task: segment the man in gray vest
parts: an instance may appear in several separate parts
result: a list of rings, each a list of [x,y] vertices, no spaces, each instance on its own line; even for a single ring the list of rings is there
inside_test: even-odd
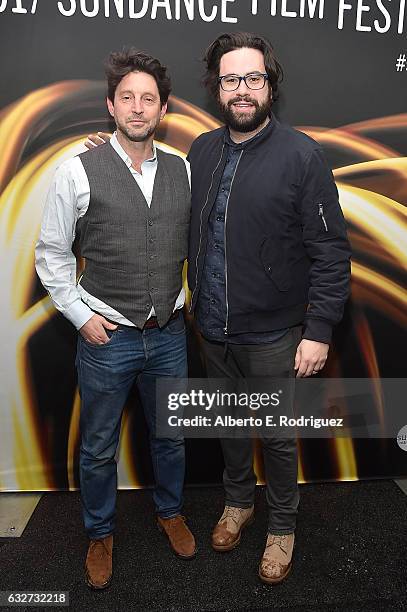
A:
[[[81,397],[81,418],[80,477],[84,522],[90,541],[86,562],[86,581],[94,589],[105,589],[111,581],[117,481],[116,455],[123,407],[133,382],[137,382],[150,434],[150,446],[155,479],[154,499],[159,527],[167,535],[173,550],[181,558],[191,558],[196,554],[195,540],[181,515],[185,460],[183,438],[159,439],[155,436],[156,405],[155,384],[161,376],[187,377],[185,326],[182,313],[185,295],[182,286],[182,268],[186,257],[190,208],[190,192],[186,165],[180,157],[160,151],[153,143],[154,132],[166,112],[171,85],[165,67],[157,60],[132,48],[109,56],[106,68],[108,86],[107,107],[118,128],[110,142],[66,161],[56,171],[47,199],[36,254],[36,270],[55,305],[79,331],[76,363]],[[71,248],[75,239],[87,266],[76,285],[76,260]]]

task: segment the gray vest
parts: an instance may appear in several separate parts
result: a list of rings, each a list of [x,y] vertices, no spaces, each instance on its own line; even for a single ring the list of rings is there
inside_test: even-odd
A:
[[[157,149],[158,165],[150,208],[127,166],[109,143],[79,155],[90,183],[90,203],[85,215],[77,221],[76,234],[81,256],[87,261],[80,285],[88,292],[122,314],[138,327],[142,328],[153,305],[160,326],[164,325],[172,314],[176,300],[182,286],[182,268],[186,258],[190,215],[190,191],[185,164],[181,158]]]

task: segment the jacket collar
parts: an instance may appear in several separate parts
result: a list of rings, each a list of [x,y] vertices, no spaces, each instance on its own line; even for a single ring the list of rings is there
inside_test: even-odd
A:
[[[248,151],[255,148],[264,141],[271,137],[272,134],[279,124],[279,122],[276,118],[272,112],[271,114],[269,123],[258,133],[254,136],[248,140],[241,143],[235,143],[231,140],[229,130],[227,126],[224,126],[222,136],[223,134],[223,142],[227,143],[228,145],[233,146],[239,149],[244,149]]]

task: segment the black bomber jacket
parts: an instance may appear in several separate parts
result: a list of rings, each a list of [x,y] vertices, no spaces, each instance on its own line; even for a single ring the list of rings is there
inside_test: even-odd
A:
[[[329,343],[333,326],[341,320],[350,285],[350,251],[345,222],[338,200],[338,194],[332,174],[319,144],[301,132],[282,124],[272,115],[270,122],[257,138],[246,145],[240,156],[233,178],[225,215],[225,270],[227,311],[225,337],[237,333],[270,331],[303,324],[303,338]],[[191,165],[192,201],[188,273],[188,282],[191,293],[191,311],[195,309],[198,299],[206,248],[208,220],[215,201],[226,160],[225,127],[201,135],[195,140],[187,157]]]

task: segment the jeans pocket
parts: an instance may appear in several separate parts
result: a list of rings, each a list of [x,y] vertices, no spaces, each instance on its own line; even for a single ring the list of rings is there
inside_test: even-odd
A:
[[[183,313],[182,312],[174,319],[170,320],[164,328],[170,335],[179,335],[185,332],[185,325]]]
[[[105,331],[108,337],[108,339],[105,343],[101,344],[96,344],[91,342],[87,340],[79,333],[80,340],[81,339],[84,343],[84,344],[90,347],[99,349],[111,344],[112,340],[116,334],[118,330],[118,328],[115,330],[111,330],[105,329]]]

